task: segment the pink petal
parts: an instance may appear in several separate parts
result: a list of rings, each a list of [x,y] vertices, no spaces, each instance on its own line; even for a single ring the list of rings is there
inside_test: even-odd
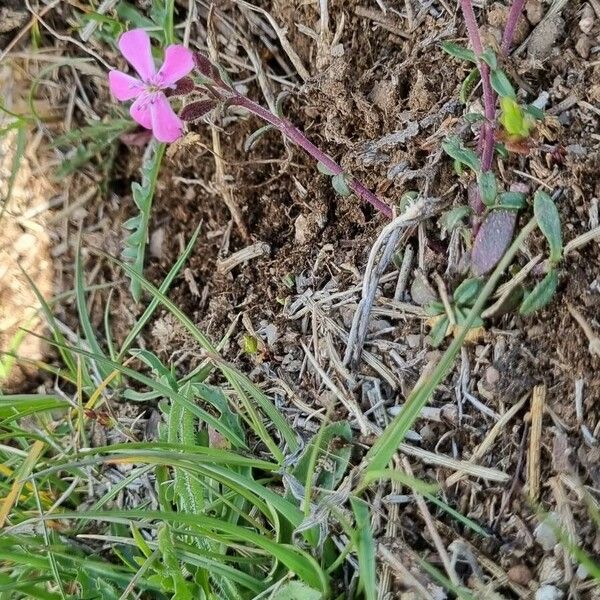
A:
[[[166,48],[164,62],[158,73],[161,83],[166,86],[172,85],[191,72],[195,65],[193,53],[182,45],[171,45]]]
[[[134,120],[145,128],[150,130],[152,127],[151,104],[152,98],[147,94],[141,94],[133,103],[130,109],[130,114]]]
[[[150,39],[145,30],[141,29],[135,29],[125,33],[120,37],[118,45],[123,55],[134,68],[140,76],[143,81],[148,81],[156,74],[156,68],[152,57]]]
[[[150,110],[152,117],[152,126],[153,132],[158,141],[168,143],[174,142],[182,135],[183,129],[183,122],[175,113],[170,105],[168,100],[163,93],[159,93],[154,96],[154,101],[150,106]]]
[[[113,70],[109,72],[109,85],[111,92],[115,98],[121,101],[126,101],[136,97],[143,91],[143,83],[139,80],[118,70]]]

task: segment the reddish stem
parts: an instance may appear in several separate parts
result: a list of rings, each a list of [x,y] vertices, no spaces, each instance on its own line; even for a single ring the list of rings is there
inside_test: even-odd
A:
[[[228,102],[242,107],[275,127],[291,141],[303,149],[316,160],[324,165],[334,175],[345,174],[340,165],[316,146],[297,128],[287,119],[281,118],[245,96],[235,94]],[[392,218],[393,214],[391,208],[359,181],[351,176],[347,182],[351,190],[359,197],[372,205],[388,218]]]
[[[478,65],[481,77],[483,90],[484,112],[486,120],[482,128],[482,138],[483,142],[482,153],[482,170],[487,171],[491,169],[493,158],[495,137],[494,134],[494,126],[496,114],[495,105],[495,99],[491,83],[489,66],[479,58]],[[484,51],[476,18],[471,0],[460,0],[461,7],[464,17],[470,41],[476,55],[480,57]]]
[[[523,11],[526,0],[513,0],[509,13],[504,31],[501,45],[501,49],[504,54],[508,54],[514,38],[519,20]]]

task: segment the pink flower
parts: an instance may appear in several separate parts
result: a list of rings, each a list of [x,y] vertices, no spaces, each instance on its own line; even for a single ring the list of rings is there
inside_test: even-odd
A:
[[[194,67],[193,53],[182,45],[171,45],[166,48],[163,65],[157,72],[151,52],[150,38],[143,29],[135,29],[123,34],[119,40],[119,47],[123,55],[139,75],[139,79],[117,70],[109,71],[109,85],[112,93],[120,102],[135,99],[130,109],[130,113],[133,119],[147,129],[151,129],[158,141],[168,143],[173,142],[181,136],[183,131],[183,123],[173,110],[165,94],[165,90],[174,88],[177,81],[189,74]]]

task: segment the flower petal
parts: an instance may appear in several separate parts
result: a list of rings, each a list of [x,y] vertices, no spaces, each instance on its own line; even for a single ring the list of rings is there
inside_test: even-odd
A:
[[[140,76],[143,81],[148,81],[155,75],[156,69],[152,55],[150,39],[145,30],[141,29],[135,29],[125,33],[120,37],[118,45],[123,55],[134,68]]]
[[[166,96],[162,93],[156,93],[150,106],[150,110],[152,118],[152,126],[153,132],[158,141],[168,143],[174,142],[183,134],[183,123],[173,110]]]
[[[143,89],[143,83],[138,79],[117,70],[113,70],[109,72],[109,85],[111,92],[116,99],[122,101],[126,101],[139,96]]]
[[[147,94],[141,94],[133,103],[130,109],[130,114],[135,121],[147,129],[152,129],[152,119],[150,107],[151,107],[152,98]]]
[[[174,84],[183,77],[189,74],[195,66],[193,53],[182,45],[171,45],[166,48],[164,61],[162,66],[159,71],[159,78],[162,85],[169,86]]]

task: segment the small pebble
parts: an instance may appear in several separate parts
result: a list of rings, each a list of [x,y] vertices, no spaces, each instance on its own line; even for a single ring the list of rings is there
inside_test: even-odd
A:
[[[406,340],[408,344],[411,349],[418,348],[421,344],[421,336],[417,334],[411,334],[407,335]]]
[[[525,7],[525,13],[527,18],[531,25],[535,26],[541,21],[544,15],[544,9],[542,3],[538,0],[527,0]]]
[[[555,533],[553,529],[546,522],[542,522],[535,528],[534,532],[534,536],[538,544],[547,552],[551,551],[556,546],[557,542],[557,538]]]
[[[585,59],[589,58],[592,46],[592,42],[587,35],[581,35],[578,39],[575,45],[576,52],[583,58]]]
[[[562,600],[564,597],[564,593],[560,589],[555,586],[551,585],[544,585],[537,590],[535,594],[535,600]]]
[[[485,378],[487,383],[491,386],[495,386],[500,379],[500,375],[499,370],[492,366],[489,366],[485,372]]]
[[[565,26],[565,20],[559,15],[554,15],[553,17],[545,20],[539,24],[533,32],[530,38],[527,51],[529,58],[541,60],[548,58],[553,50],[557,45],[558,40],[564,32]]]
[[[589,34],[592,30],[594,26],[595,18],[595,13],[592,7],[588,4],[586,4],[583,9],[581,14],[581,18],[579,22],[579,27],[581,31],[585,34]]]
[[[524,586],[528,585],[532,578],[532,574],[530,570],[525,564],[519,564],[515,565],[509,569],[507,574],[509,580],[513,582]]]

